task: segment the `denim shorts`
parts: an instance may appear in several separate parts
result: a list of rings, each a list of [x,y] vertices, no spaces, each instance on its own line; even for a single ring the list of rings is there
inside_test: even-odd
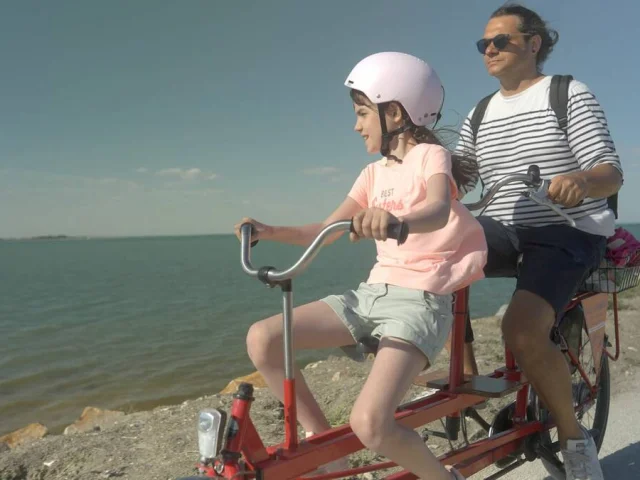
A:
[[[453,318],[452,295],[436,295],[422,290],[406,288],[382,283],[378,284],[361,283],[356,290],[350,290],[341,295],[331,295],[321,300],[332,308],[348,328],[357,343],[364,336],[399,338],[414,345],[426,356],[431,365],[444,346],[452,326]]]
[[[554,310],[557,316],[561,314],[581,285],[598,266],[605,252],[606,238],[602,236],[591,234],[563,224],[534,227],[517,227],[505,225],[489,217],[480,216],[476,218],[482,225],[488,245],[488,256],[484,271],[486,278],[498,278],[510,277],[517,278],[515,290],[526,290],[544,299]],[[468,343],[473,341],[473,334],[470,323],[467,317],[466,339]]]

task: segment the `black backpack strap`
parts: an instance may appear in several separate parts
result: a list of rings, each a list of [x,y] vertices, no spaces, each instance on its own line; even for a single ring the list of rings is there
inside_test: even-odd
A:
[[[550,97],[550,101],[551,107],[554,111],[560,128],[567,134],[568,122],[569,85],[573,78],[571,75],[554,75],[551,80]],[[616,219],[618,218],[618,195],[617,193],[607,198],[608,207],[613,211]]]
[[[473,137],[474,145],[475,146],[478,131],[481,123],[484,117],[486,110],[491,99],[495,94],[497,92],[493,92],[493,93],[487,96],[480,101],[477,105],[472,116],[470,123],[471,128]]]
[[[551,107],[554,111],[561,129],[567,134],[568,118],[568,113],[569,87],[570,83],[574,78],[570,75],[554,75],[551,80],[550,97],[550,101]]]
[[[473,138],[474,150],[476,144],[478,131],[484,117],[486,110],[491,99],[497,91],[483,98],[476,106],[470,121],[470,125],[472,133]],[[483,195],[484,183],[480,177],[479,181],[481,185],[481,199]]]
[[[613,212],[615,216],[616,219],[618,219],[618,193],[615,193],[615,194],[607,198],[607,202],[608,206]]]

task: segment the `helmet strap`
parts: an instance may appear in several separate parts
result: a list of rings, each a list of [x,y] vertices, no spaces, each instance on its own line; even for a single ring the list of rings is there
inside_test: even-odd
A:
[[[391,141],[395,136],[405,132],[411,129],[412,125],[408,123],[403,126],[396,129],[390,132],[387,131],[386,122],[385,111],[385,106],[382,104],[378,104],[378,110],[381,128],[382,137],[381,138],[381,154],[386,157],[388,157],[390,152],[390,145]],[[400,163],[403,161],[401,159],[393,158]]]
[[[441,86],[443,95],[441,105],[436,117],[436,120],[431,129],[435,129],[436,126],[442,117],[442,116],[441,112],[444,105],[446,93],[445,90],[444,85]]]

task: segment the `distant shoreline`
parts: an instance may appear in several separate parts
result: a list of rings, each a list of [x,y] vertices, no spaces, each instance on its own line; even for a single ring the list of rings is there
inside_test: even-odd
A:
[[[93,237],[83,236],[55,235],[40,235],[38,236],[26,237],[4,238],[0,238],[0,241],[14,241],[18,242],[35,241],[46,241],[57,240],[55,241],[64,240],[85,240],[90,239]]]
[[[232,231],[227,233],[201,233],[179,234],[143,234],[121,235],[68,235],[64,234],[54,235],[50,234],[18,237],[0,237],[0,241],[24,241],[69,240],[91,240],[114,239],[170,238],[197,237],[201,237],[234,236]],[[625,227],[635,225],[640,225],[640,222],[621,222],[616,224],[616,227]]]
[[[202,237],[233,236],[233,233],[204,233],[200,234],[169,234],[147,235],[128,235],[116,236],[98,235],[92,236],[84,235],[43,235],[23,237],[0,237],[0,241],[24,242],[29,241],[65,240],[98,240],[121,239],[133,239],[156,238],[174,238],[197,237]]]

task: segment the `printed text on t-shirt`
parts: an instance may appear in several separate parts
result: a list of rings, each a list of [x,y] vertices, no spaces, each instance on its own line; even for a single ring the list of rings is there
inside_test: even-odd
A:
[[[390,197],[393,197],[395,188],[382,190],[379,196],[375,196],[372,201],[372,207],[379,208],[391,212],[405,209],[402,199],[395,200]]]

